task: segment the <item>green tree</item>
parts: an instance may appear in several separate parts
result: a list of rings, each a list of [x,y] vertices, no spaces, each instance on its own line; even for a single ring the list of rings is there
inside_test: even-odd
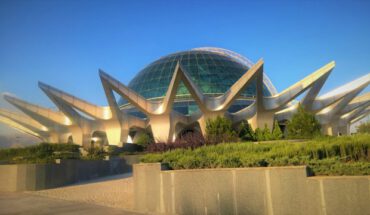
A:
[[[273,129],[272,134],[273,139],[278,140],[282,139],[283,138],[283,134],[277,121],[275,120]]]
[[[288,122],[287,126],[288,136],[290,138],[311,138],[315,136],[321,135],[320,128],[321,130],[321,126],[320,124],[313,114],[307,111],[299,104],[297,110],[297,112],[293,115],[292,119]]]
[[[257,141],[264,141],[265,140],[265,136],[264,135],[263,130],[262,130],[259,128],[258,127],[255,131],[255,136]]]
[[[232,121],[224,117],[217,116],[215,119],[211,119],[207,120],[206,125],[206,138],[208,143],[213,144],[219,143],[222,142],[233,142],[237,140],[237,135],[233,128],[232,127]]]
[[[272,140],[273,138],[270,130],[267,125],[268,124],[264,124],[264,129],[262,131],[264,139],[265,140]]]
[[[143,147],[144,148],[145,148],[150,144],[154,141],[153,140],[149,134],[145,133],[141,133],[137,135],[139,135],[137,138],[136,144],[137,144]]]
[[[256,138],[255,134],[253,130],[247,121],[242,121],[240,125],[239,126],[239,138],[244,141],[255,141],[256,139]]]
[[[370,133],[370,122],[366,122],[361,124],[357,127],[357,132],[360,133]]]

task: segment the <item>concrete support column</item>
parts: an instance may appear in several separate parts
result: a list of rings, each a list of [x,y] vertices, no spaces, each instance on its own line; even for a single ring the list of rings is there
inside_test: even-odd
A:
[[[342,135],[349,135],[350,133],[350,124],[338,121],[334,121],[334,122],[322,125],[322,133],[325,135],[333,136]]]
[[[155,116],[157,115],[151,116],[150,117],[150,122],[149,122],[151,127],[154,139],[157,142],[162,142],[173,141],[174,139],[174,123],[173,123],[171,118],[172,118],[170,114],[165,114],[167,115],[163,115]]]
[[[77,126],[73,126],[69,128],[71,133],[72,133],[72,137],[75,144],[85,147],[90,145],[88,141],[84,140],[85,139],[83,133],[79,127]]]
[[[322,124],[321,130],[324,135],[326,135],[333,136],[334,132],[334,130],[332,126],[333,125],[327,124]]]
[[[257,112],[252,118],[248,120],[248,122],[251,126],[253,130],[256,130],[258,128],[263,129],[266,124],[268,128],[272,131],[274,122],[274,112],[272,111],[260,111],[262,112]]]
[[[341,133],[339,134],[341,135],[349,135],[350,133],[350,125],[348,124],[344,124],[346,125],[339,125],[337,128],[337,134]]]
[[[126,143],[129,131],[128,130],[128,126],[124,127],[123,128],[119,122],[111,122],[111,121],[105,123],[105,130],[107,137],[109,145],[114,145],[122,147],[124,143]]]

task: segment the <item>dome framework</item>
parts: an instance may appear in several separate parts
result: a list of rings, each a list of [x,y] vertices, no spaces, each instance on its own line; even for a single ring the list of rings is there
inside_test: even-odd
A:
[[[3,95],[5,99],[23,112],[24,114],[0,108],[0,121],[14,128],[49,142],[72,142],[89,148],[96,138],[96,134],[102,134],[109,144],[122,146],[131,138],[135,141],[136,137],[146,129],[150,129],[156,141],[173,141],[182,130],[187,129],[191,126],[198,126],[204,135],[207,120],[220,116],[228,117],[234,124],[246,120],[250,123],[253,129],[267,125],[271,130],[274,120],[283,121],[287,120],[297,111],[297,102],[291,102],[304,92],[304,97],[299,101],[305,109],[315,114],[322,125],[323,133],[328,135],[349,134],[349,125],[370,114],[370,92],[359,96],[360,92],[367,87],[370,81],[370,73],[319,97],[319,92],[335,66],[335,62],[331,62],[281,92],[277,92],[264,74],[264,61],[260,60],[254,64],[245,58],[228,50],[213,48],[204,48],[173,54],[160,59],[147,67],[127,86],[100,69],[99,74],[109,106],[97,106],[46,84],[39,82],[39,86],[51,100],[55,103],[59,110],[55,111],[27,102],[7,93]],[[232,62],[233,67],[245,71],[231,82],[222,82],[220,88],[205,86],[203,79],[193,77],[211,71],[215,74],[220,74],[220,70],[208,66],[210,61],[216,62],[216,57],[220,64],[224,64],[221,59],[226,59]],[[201,56],[206,53],[211,56],[211,60],[195,66],[191,63],[185,64],[180,56]],[[175,106],[181,103],[185,98],[197,106],[199,110],[186,114],[176,111]],[[160,69],[162,75],[158,79],[159,85],[149,85],[145,88],[143,83],[156,78],[154,74],[158,74],[155,66]],[[114,92],[118,94],[126,101],[129,108],[122,108],[124,102],[115,100]],[[236,102],[241,106],[237,111],[229,111]],[[144,114],[145,118],[132,114],[132,110],[138,111]],[[207,69],[199,74],[199,65],[207,65]],[[135,136],[131,137],[130,130],[135,129]],[[145,76],[153,75],[152,79]],[[251,102],[243,103],[244,99]],[[220,81],[216,78],[213,82]],[[163,88],[163,83],[168,86]]]

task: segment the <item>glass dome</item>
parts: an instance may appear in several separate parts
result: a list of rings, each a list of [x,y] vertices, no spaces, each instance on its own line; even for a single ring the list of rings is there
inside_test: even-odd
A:
[[[225,93],[249,68],[247,65],[240,62],[234,57],[228,55],[207,50],[198,49],[194,50],[180,52],[165,56],[155,61],[140,71],[136,77],[129,83],[129,87],[147,99],[162,97],[165,95],[172,77],[176,64],[179,61],[186,70],[190,77],[203,93],[210,95],[219,95]],[[255,84],[253,83],[247,87],[242,96],[247,97],[254,97],[255,93]],[[176,96],[188,96],[189,92],[184,85],[181,85]],[[272,94],[265,87],[264,94],[267,96]]]
[[[245,72],[249,70],[253,63],[247,59],[235,53],[228,50],[216,48],[198,48],[193,50],[179,52],[165,56],[151,63],[138,73],[128,85],[128,87],[146,98],[155,100],[163,97],[166,93],[176,66],[177,62],[180,62],[192,80],[200,89],[203,93],[212,96],[218,96],[226,92]],[[179,108],[180,112],[189,113],[189,106],[193,103],[189,93],[185,86],[181,82],[176,97],[177,102],[181,102],[183,104],[174,105],[175,109]],[[239,98],[250,101],[244,102],[244,107],[250,104],[256,93],[255,81],[249,84]],[[269,96],[273,95],[275,90],[269,81],[267,77],[264,77],[264,95]],[[234,109],[239,109],[243,106],[240,102],[236,102]],[[121,100],[120,105],[128,104],[125,100]],[[181,110],[181,108],[187,110]]]

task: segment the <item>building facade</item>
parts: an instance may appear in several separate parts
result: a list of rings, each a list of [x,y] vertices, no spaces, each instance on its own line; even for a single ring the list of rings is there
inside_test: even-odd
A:
[[[235,125],[246,119],[254,129],[267,125],[271,130],[274,120],[284,124],[296,111],[299,103],[307,110],[315,114],[322,125],[323,133],[330,135],[349,134],[350,125],[368,115],[370,111],[370,93],[359,94],[368,86],[370,79],[370,73],[345,85],[319,96],[320,90],[335,66],[335,62],[330,62],[296,83],[281,92],[277,91],[265,73],[263,68],[264,64],[263,60],[253,63],[245,57],[228,50],[216,48],[198,48],[187,51],[179,52],[162,57],[141,70],[127,86],[103,71],[99,71],[101,82],[108,102],[108,106],[98,106],[83,100],[49,85],[39,82],[39,87],[57,107],[58,111],[51,110],[22,100],[8,93],[4,93],[2,97],[25,114],[0,108],[0,121],[14,128],[49,142],[73,142],[88,148],[93,143],[123,146],[126,142],[135,142],[137,137],[143,132],[151,132],[156,141],[172,141],[186,131],[197,131],[205,135],[206,120],[220,116],[228,117]],[[114,93],[121,95],[121,99],[116,100]],[[297,101],[297,97],[304,94],[303,98]]]

